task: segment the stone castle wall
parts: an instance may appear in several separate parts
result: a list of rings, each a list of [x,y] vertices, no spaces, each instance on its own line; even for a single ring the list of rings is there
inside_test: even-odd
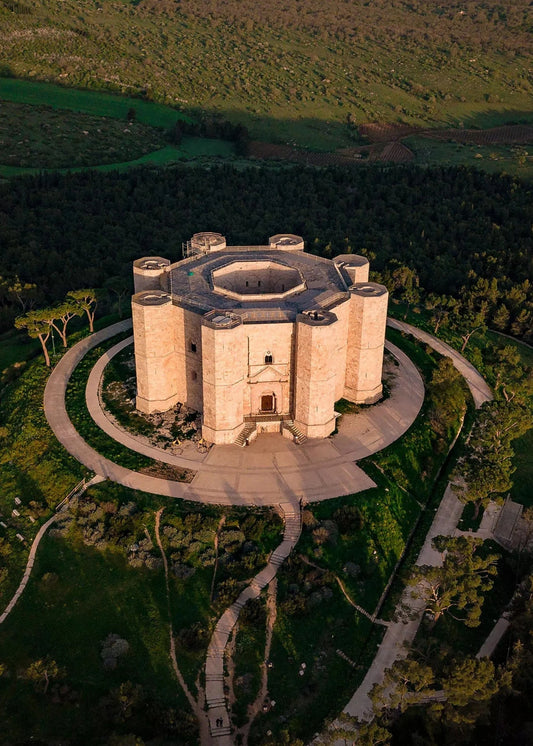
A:
[[[232,443],[242,427],[244,418],[244,393],[246,370],[246,338],[243,325],[239,323],[229,328],[217,328],[211,325],[203,324],[202,329],[203,383],[203,437],[210,442],[219,443]]]
[[[294,328],[293,323],[263,323],[261,324],[248,324],[244,327],[247,340],[247,384],[245,392],[245,415],[251,415],[258,414],[261,409],[261,397],[271,395],[275,396],[276,410],[279,414],[289,414],[292,406],[291,393],[293,358]],[[271,363],[265,363],[265,356],[269,356],[273,359]]]
[[[317,273],[334,270],[328,291],[333,299],[329,309],[318,308],[301,311],[293,322],[282,309],[285,296],[291,294],[290,303],[310,286],[319,288],[315,271],[291,269],[287,260],[261,259],[254,270],[253,247],[229,247],[244,254],[243,259],[216,264],[211,279],[213,291],[228,290],[260,302],[258,314],[274,313],[278,320],[257,321],[225,311],[196,311],[172,294],[172,272],[183,265],[160,257],[144,257],[134,263],[135,294],[132,301],[137,384],[137,408],[143,412],[165,411],[179,401],[203,414],[203,437],[213,443],[232,443],[243,428],[245,419],[260,416],[262,428],[273,429],[266,419],[292,418],[307,437],[327,437],[335,428],[334,402],[343,397],[356,403],[372,403],[382,396],[381,380],[388,294],[385,287],[368,282],[368,259],[353,255],[341,255],[328,265],[323,259],[314,260]],[[301,238],[287,234],[271,238],[272,250],[279,256],[286,252],[295,257],[304,248]],[[218,256],[227,248],[220,234],[198,234],[192,241],[203,242]],[[195,257],[183,261],[188,288],[198,287]],[[218,288],[212,282],[216,273]],[[276,275],[276,261],[281,270]],[[263,251],[269,247],[254,247]]]
[[[132,306],[137,384],[137,392],[136,405],[138,410],[148,413],[167,410],[180,400],[177,388],[178,372],[174,336],[174,316],[172,303],[169,295],[161,291],[145,291],[134,296]]]

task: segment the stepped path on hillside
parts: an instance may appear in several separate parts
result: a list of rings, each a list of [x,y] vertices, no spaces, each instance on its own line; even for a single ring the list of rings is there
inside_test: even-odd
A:
[[[75,429],[66,412],[65,397],[68,380],[80,360],[92,349],[108,339],[131,328],[131,318],[87,337],[68,350],[52,372],[45,390],[44,405],[46,417],[57,438],[71,454],[95,473],[128,487],[151,493],[217,504],[276,505],[287,499],[304,498],[309,501],[317,501],[354,493],[373,487],[374,483],[355,462],[382,449],[399,438],[413,423],[423,403],[424,393],[423,381],[416,367],[405,354],[391,343],[386,344],[391,357],[387,361],[385,372],[391,396],[376,405],[340,419],[338,433],[330,438],[308,441],[299,446],[278,434],[263,434],[245,449],[234,445],[214,446],[205,454],[188,451],[183,454],[174,454],[156,447],[118,427],[102,408],[99,392],[104,368],[111,358],[131,342],[131,338],[119,343],[102,355],[89,377],[86,393],[87,407],[96,424],[111,437],[129,448],[159,461],[197,472],[190,484],[164,479],[133,471],[115,464],[92,448]]]
[[[301,510],[297,501],[280,503],[279,507],[283,516],[285,524],[283,540],[271,554],[267,565],[255,576],[234,602],[222,615],[218,621],[209,644],[205,668],[205,696],[207,705],[211,743],[221,746],[233,746],[234,742],[231,733],[231,719],[224,684],[224,659],[230,636],[237,622],[241,610],[249,600],[257,598],[265,587],[275,578],[278,569],[287,558],[299,539],[301,532]]]

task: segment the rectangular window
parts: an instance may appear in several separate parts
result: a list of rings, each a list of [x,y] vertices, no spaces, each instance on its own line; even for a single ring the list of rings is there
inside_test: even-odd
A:
[[[196,343],[191,341],[190,346],[190,348],[193,353],[196,353],[197,349]]]

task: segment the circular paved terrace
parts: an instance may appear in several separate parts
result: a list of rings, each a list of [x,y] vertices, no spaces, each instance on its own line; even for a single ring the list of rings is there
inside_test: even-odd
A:
[[[44,405],[46,417],[57,438],[71,454],[93,472],[130,488],[156,494],[215,504],[271,505],[303,498],[312,502],[355,493],[376,485],[355,462],[384,448],[399,438],[416,419],[424,400],[424,385],[418,370],[403,352],[389,342],[385,345],[397,362],[391,373],[391,393],[388,399],[354,415],[345,415],[340,421],[338,434],[323,440],[310,440],[299,446],[279,435],[262,434],[247,448],[230,445],[213,446],[206,455],[188,448],[181,454],[172,454],[148,444],[117,426],[102,410],[98,392],[103,370],[111,358],[131,342],[132,338],[123,341],[104,354],[93,368],[87,384],[86,397],[88,410],[98,426],[110,436],[129,448],[157,460],[195,471],[195,476],[190,484],[150,476],[124,468],[103,457],[84,440],[71,423],[65,407],[65,394],[68,381],[74,369],[88,351],[108,339],[131,328],[131,318],[85,338],[67,352],[52,372],[45,390]]]

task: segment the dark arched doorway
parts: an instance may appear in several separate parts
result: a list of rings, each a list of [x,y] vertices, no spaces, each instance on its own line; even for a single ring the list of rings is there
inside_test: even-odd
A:
[[[267,413],[276,411],[276,399],[275,395],[271,393],[272,394],[263,394],[261,397],[261,412]]]

